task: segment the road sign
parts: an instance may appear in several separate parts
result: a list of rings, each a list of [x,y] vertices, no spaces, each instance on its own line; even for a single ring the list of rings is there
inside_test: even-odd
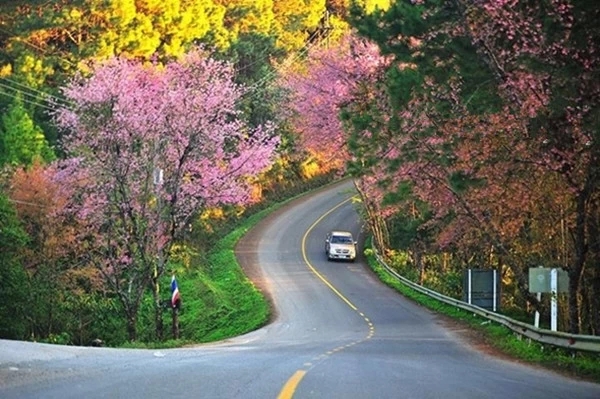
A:
[[[541,268],[529,268],[529,291],[532,293],[538,293],[538,300],[541,300],[541,293],[551,293],[551,309],[550,313],[551,319],[551,331],[557,331],[558,308],[557,299],[557,294],[568,292],[569,280],[568,273],[562,269],[554,268]],[[538,326],[539,315],[536,311],[536,327]]]
[[[529,292],[534,293],[552,293],[551,284],[551,268],[529,268]],[[568,274],[565,270],[557,269],[558,273],[558,286],[557,293],[564,293],[568,292],[569,279]]]
[[[468,269],[464,271],[463,282],[463,301],[495,312],[499,310],[501,302],[501,279],[498,270],[492,269]]]

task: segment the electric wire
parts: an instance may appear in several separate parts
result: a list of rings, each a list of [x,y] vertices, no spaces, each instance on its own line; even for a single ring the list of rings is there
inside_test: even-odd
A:
[[[48,111],[56,111],[56,108],[42,103],[31,100],[25,97],[18,97],[18,93],[22,93],[17,90],[17,94],[12,94],[8,92],[4,91],[0,91],[0,94],[10,98],[13,99],[19,99],[25,103],[39,107],[44,109]],[[3,87],[4,85],[0,83],[0,87]]]
[[[317,46],[320,43],[313,40],[319,32],[315,31],[308,37],[305,45],[292,56],[285,60],[281,68],[275,68],[263,77],[253,84],[249,86],[247,92],[245,92],[245,95],[249,95],[258,90],[262,86],[266,84],[271,81],[274,77],[279,76],[288,69],[294,64],[308,53],[312,48]]]
[[[67,105],[59,104],[53,101],[45,99],[27,92],[15,88],[0,82],[0,88],[4,88],[12,91],[12,92],[4,90],[0,92],[0,94],[13,99],[19,99],[25,103],[39,107],[44,109],[48,111],[55,111],[59,108],[69,108]]]
[[[29,94],[32,95],[40,95],[41,97],[50,99],[51,100],[46,100],[48,103],[69,106],[69,102],[65,99],[56,96],[24,84],[14,80],[6,77],[0,76],[0,80],[4,80],[12,85],[20,87],[36,94]],[[18,89],[11,88],[16,91]]]
[[[40,107],[48,111],[55,111],[60,108],[70,108],[67,101],[10,79],[4,77],[0,77],[3,80],[19,87],[19,88],[0,82],[0,87],[11,90],[16,93],[0,91],[0,93],[13,98],[17,98],[17,93],[21,93],[23,97],[21,98],[23,102]],[[260,88],[270,82],[278,76],[282,76],[284,72],[294,65],[305,56],[312,49],[323,42],[315,39],[320,32],[316,30],[307,38],[305,43],[302,48],[285,60],[282,65],[273,69],[255,83],[246,87],[246,89],[240,98],[256,95],[260,93]],[[44,98],[45,104],[33,100],[40,100],[40,97]],[[34,48],[46,53],[44,49],[39,48],[30,44]],[[328,31],[323,39],[327,39],[330,34]],[[26,40],[20,40],[25,43],[29,44]],[[40,94],[39,97],[31,92]],[[252,64],[258,63],[258,60]],[[7,32],[4,28],[3,31]],[[30,92],[24,91],[29,90]]]

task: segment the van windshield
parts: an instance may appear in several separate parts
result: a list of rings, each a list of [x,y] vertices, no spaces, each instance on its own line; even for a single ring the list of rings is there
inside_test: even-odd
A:
[[[331,241],[331,243],[344,244],[352,244],[353,242],[351,238],[346,236],[332,236]]]

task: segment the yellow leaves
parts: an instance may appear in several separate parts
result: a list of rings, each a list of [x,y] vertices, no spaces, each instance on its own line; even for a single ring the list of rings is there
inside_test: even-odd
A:
[[[82,13],[79,9],[75,8],[72,8],[69,13],[69,17],[74,20],[77,20],[81,18],[82,14]]]
[[[200,216],[201,221],[202,220],[209,220],[213,219],[217,220],[221,220],[225,218],[225,214],[222,208],[214,207],[216,208],[209,208],[204,210]]]
[[[256,182],[251,184],[251,188],[250,193],[251,202],[259,202],[263,197],[263,188],[261,183],[260,182]]]
[[[212,30],[214,35],[218,37],[220,33],[215,22],[214,17],[220,24],[224,12],[218,9],[211,0],[182,1],[178,0],[110,0],[97,12],[106,23],[105,28],[95,39],[98,47],[96,58],[103,59],[117,55],[124,55],[134,58],[148,58],[156,53],[162,53],[169,56],[179,56],[184,53],[186,45],[204,37]]]
[[[241,34],[246,33],[252,33],[261,34],[267,36],[271,34],[274,27],[274,23],[273,0],[230,0],[221,2],[227,11],[224,21],[224,26],[228,29],[231,34],[231,39],[234,40]]]
[[[25,84],[32,87],[39,87],[43,85],[45,80],[45,77],[53,73],[53,69],[44,65],[43,61],[31,55],[26,55],[15,62],[15,69],[28,79]]]
[[[125,53],[134,57],[141,57],[148,58],[156,52],[161,42],[160,33],[154,30],[152,23],[147,17],[137,17],[133,24],[135,28],[130,30],[126,36],[120,36],[121,40],[121,43]]]
[[[172,263],[183,265],[188,270],[192,265],[192,260],[198,255],[198,251],[194,251],[192,247],[182,244],[174,244],[171,249],[170,254],[170,258]]]
[[[5,64],[7,65],[0,66],[0,77],[6,77],[11,75],[12,73],[12,65],[10,64]]]
[[[310,0],[306,1],[300,0],[278,0],[274,2],[273,9],[275,16],[278,39],[278,46],[286,50],[295,51],[301,49],[305,44],[308,37],[308,32],[316,29],[325,13],[325,0]]]
[[[46,45],[46,43],[50,41],[54,37],[54,32],[50,30],[44,29],[40,29],[34,31],[30,33],[29,37],[27,39],[27,43],[41,48]]]
[[[304,179],[310,179],[317,176],[321,173],[321,168],[317,161],[314,157],[310,157],[302,162],[300,166],[300,173]]]
[[[107,19],[112,22],[114,27],[118,28],[119,27],[125,26],[132,22],[137,15],[136,6],[134,0],[114,0],[109,3],[109,7],[107,11]]]
[[[389,9],[391,1],[389,0],[360,0],[356,2],[369,14],[373,13],[377,9],[381,10],[385,10]]]
[[[168,42],[163,44],[163,48],[166,54],[179,55],[183,54],[184,52],[183,42],[180,38],[176,37],[174,37]]]

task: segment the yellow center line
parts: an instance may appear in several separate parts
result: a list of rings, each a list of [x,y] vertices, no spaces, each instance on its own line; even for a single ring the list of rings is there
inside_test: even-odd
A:
[[[280,399],[291,399],[294,393],[297,386],[306,373],[306,370],[297,370],[294,374],[287,382],[279,394],[277,398]]]
[[[306,231],[302,239],[302,253],[305,263],[315,275],[353,310],[358,312],[357,308],[316,270],[309,261],[306,252],[306,240],[309,234],[314,228],[319,223],[327,216],[354,198],[350,197],[337,205],[318,218]],[[299,383],[307,372],[306,370],[298,370],[293,375],[286,383],[277,397],[279,399],[290,399],[292,398]],[[342,348],[340,348],[333,351],[327,352],[328,356]],[[359,314],[367,320],[363,314],[359,312]]]
[[[315,221],[307,230],[304,235],[302,239],[302,246],[301,244],[303,258],[306,264],[309,268],[314,274],[352,309],[357,311],[357,307],[354,305],[343,295],[330,283],[315,269],[309,261],[306,252],[306,240],[309,234],[314,228],[320,222],[326,217],[340,207],[352,200],[352,196],[337,205],[328,211]]]

